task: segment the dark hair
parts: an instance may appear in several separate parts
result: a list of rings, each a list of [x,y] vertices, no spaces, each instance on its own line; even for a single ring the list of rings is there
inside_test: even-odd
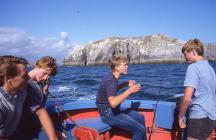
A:
[[[204,54],[204,44],[198,39],[194,39],[187,41],[184,45],[182,49],[182,53],[186,52],[185,51],[189,52],[193,50],[194,49],[195,49],[198,55],[203,56]]]
[[[127,58],[123,55],[122,54],[118,54],[116,55],[112,55],[112,56],[108,61],[108,63],[111,69],[114,70],[115,67],[119,65],[120,65],[121,62],[128,62]]]
[[[24,58],[10,55],[6,55],[4,56],[0,56],[0,86],[3,86],[4,82],[4,78],[5,76],[9,76],[14,77],[19,74],[19,71],[17,71],[17,67],[16,64],[22,64],[26,66],[27,66],[28,62],[25,58]]]

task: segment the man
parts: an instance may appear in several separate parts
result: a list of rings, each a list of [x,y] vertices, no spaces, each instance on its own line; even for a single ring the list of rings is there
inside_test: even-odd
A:
[[[195,40],[190,40],[183,46],[182,51],[186,60],[190,65],[188,66],[184,83],[184,95],[182,99],[180,104],[180,108],[178,118],[180,127],[183,128],[187,127],[187,140],[203,140],[210,139],[210,135],[216,123],[216,77],[215,72],[208,62],[208,61],[204,59],[204,44],[197,39],[193,39]],[[188,109],[189,115],[188,121],[186,126],[184,117]]]
[[[24,58],[12,56],[0,56],[0,108],[0,139],[8,139],[15,131],[21,116],[23,104],[25,99],[27,95],[26,91],[24,90],[28,79],[27,71],[26,68],[27,62]]]
[[[13,136],[15,136],[15,130],[17,130],[18,122],[19,122],[22,115],[22,111],[24,106],[25,99],[29,94],[27,90],[26,92],[26,87],[28,79],[29,79],[26,68],[27,62],[24,58],[12,56],[0,56],[0,110],[0,140],[5,139],[17,139],[19,138]],[[50,140],[56,140],[57,138],[54,132],[55,132],[50,119],[45,109],[41,109],[38,113],[38,115],[48,136]],[[30,124],[33,125],[35,124]]]
[[[42,126],[43,128],[47,134],[50,140],[53,139],[57,139],[55,133],[53,124],[49,115],[44,107],[47,99],[48,93],[44,92],[48,92],[49,82],[49,77],[52,76],[56,75],[57,71],[57,65],[55,59],[51,57],[47,56],[45,56],[37,61],[34,68],[28,74],[29,78],[27,88],[28,96],[27,96],[23,110],[23,114],[17,130],[17,133],[14,138],[15,140],[18,136],[20,140],[21,139],[29,140],[37,138],[39,138],[39,133],[41,129]],[[41,81],[45,81],[45,86],[41,85]],[[33,124],[31,125],[28,124]]]
[[[136,84],[136,82],[132,80],[130,80],[121,84],[118,84],[118,80],[122,75],[126,75],[127,73],[128,68],[127,64],[127,60],[124,56],[120,55],[113,55],[109,60],[109,64],[112,71],[112,72],[107,75],[103,78],[98,90],[96,101],[97,106],[99,110],[102,120],[106,123],[112,126],[117,127],[132,134],[133,136],[132,135],[133,140],[146,140],[146,132],[145,121],[144,116],[134,111],[128,110],[121,110],[120,108],[120,104],[130,95],[139,91],[140,89],[140,85]],[[125,86],[129,86],[129,88],[121,94],[118,94],[117,91],[118,90],[124,87]]]

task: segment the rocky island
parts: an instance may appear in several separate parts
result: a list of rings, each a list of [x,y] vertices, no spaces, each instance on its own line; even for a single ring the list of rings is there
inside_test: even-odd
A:
[[[185,41],[163,35],[158,34],[156,35],[147,36],[143,37],[125,38],[115,37],[111,37],[93,42],[91,42],[85,45],[74,48],[70,53],[64,60],[63,65],[68,66],[81,66],[98,65],[107,64],[109,57],[114,54],[119,53],[123,53],[128,59],[130,64],[158,63],[176,63],[185,61],[181,53],[181,49]],[[205,45],[205,58],[212,60],[216,60],[216,44],[211,43]]]

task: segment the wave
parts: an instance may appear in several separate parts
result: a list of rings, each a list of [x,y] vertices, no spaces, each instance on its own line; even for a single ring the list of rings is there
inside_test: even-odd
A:
[[[96,99],[96,95],[90,95],[88,96],[84,96],[79,98],[79,100],[92,100]]]
[[[78,79],[80,80],[76,80],[72,82],[76,84],[83,85],[93,86],[99,83],[98,82],[98,81],[93,79]]]
[[[58,87],[58,90],[56,91],[60,92],[65,91],[69,91],[71,89],[67,86],[62,86]]]

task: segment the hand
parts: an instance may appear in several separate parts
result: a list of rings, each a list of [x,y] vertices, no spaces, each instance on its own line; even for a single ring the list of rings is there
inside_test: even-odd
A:
[[[129,88],[130,87],[137,84],[135,80],[129,80],[128,83]]]
[[[136,84],[131,86],[130,87],[129,89],[131,93],[135,93],[139,91],[140,91],[141,87],[140,85]]]
[[[44,84],[45,84],[43,88],[43,92],[45,93],[49,92],[49,88],[50,80],[48,77],[44,82]]]
[[[56,134],[58,138],[58,139],[62,140],[66,140],[67,137],[66,134],[57,130],[56,129]]]
[[[181,129],[186,128],[185,118],[183,117],[179,119],[179,124],[180,128],[183,128]]]

